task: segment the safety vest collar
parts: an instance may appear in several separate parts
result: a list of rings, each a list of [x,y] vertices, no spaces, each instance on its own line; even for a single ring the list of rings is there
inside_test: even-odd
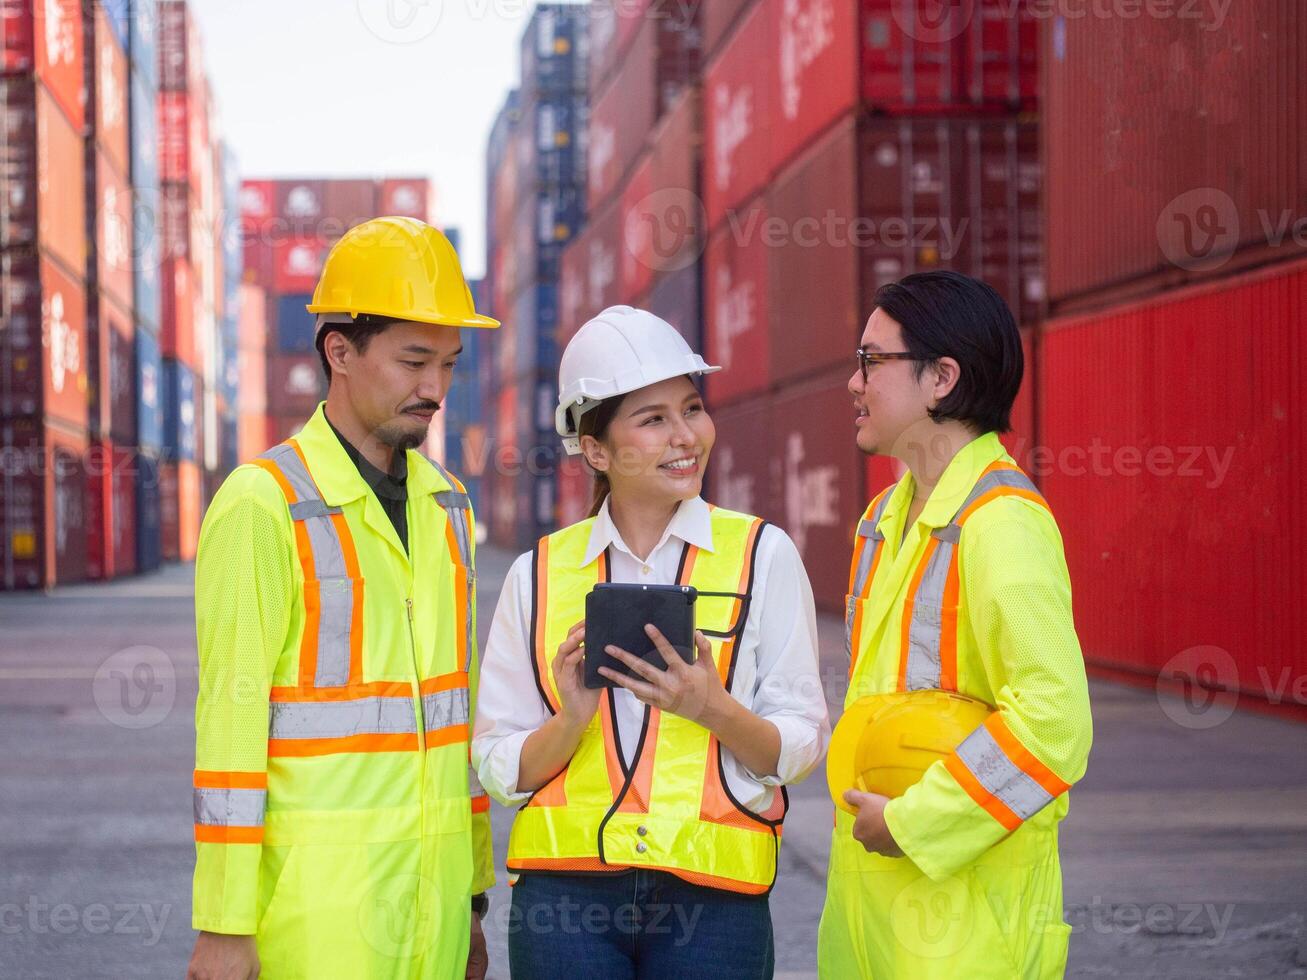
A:
[[[697,495],[693,500],[684,501],[679,505],[667,527],[658,548],[673,536],[691,547],[714,552],[711,510],[711,506]],[[598,514],[591,523],[588,543],[581,561],[577,567],[582,568],[591,564],[611,546],[618,546],[630,553],[612,520],[609,509],[609,500],[605,499]]]
[[[977,481],[987,468],[1005,455],[1005,450],[996,433],[990,432],[977,437],[961,449],[949,463],[917,520],[933,529],[944,527],[951,522]],[[882,533],[892,525],[898,513],[910,503],[915,484],[911,473],[907,473],[893,490],[880,523]]]
[[[324,501],[329,506],[341,506],[366,496],[370,489],[341,445],[326,418],[324,401],[318,408],[295,437]],[[436,493],[463,490],[451,483],[434,464],[419,452],[410,449],[407,454],[407,492],[411,501]],[[379,529],[389,527],[389,521],[378,506],[373,517]]]

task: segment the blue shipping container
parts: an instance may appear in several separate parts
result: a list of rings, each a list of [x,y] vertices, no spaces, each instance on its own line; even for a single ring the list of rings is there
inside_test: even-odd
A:
[[[156,90],[143,71],[133,68],[130,74],[129,126],[131,182],[135,188],[147,187],[158,188],[159,182],[157,104]]]
[[[315,316],[307,312],[305,307],[311,300],[311,294],[293,294],[281,296],[278,301],[277,314],[277,348],[280,353],[307,353],[314,351],[314,338]]]
[[[138,322],[136,332],[136,376],[138,435],[138,442],[141,448],[157,453],[163,448],[163,423],[162,412],[163,392],[162,363],[158,340],[143,323]]]
[[[139,453],[136,457],[136,501],[137,509],[136,532],[137,568],[139,572],[151,571],[158,568],[161,562],[161,526],[160,522],[161,498],[159,482],[159,464],[156,457],[147,453]]]
[[[112,31],[119,45],[126,54],[129,46],[131,7],[145,0],[101,0],[101,5],[105,11]]]
[[[559,354],[556,341],[558,318],[558,286],[552,283],[537,283],[520,293],[514,305],[512,329],[516,332],[515,353],[516,351],[515,374],[519,377],[529,373],[541,372],[552,374],[557,372]]]
[[[524,124],[533,128],[533,144],[534,172],[529,166],[522,174],[523,179],[533,179],[537,184],[584,185],[587,179],[585,154],[588,105],[584,97],[543,97],[526,110]]]
[[[129,7],[128,52],[132,65],[138,70],[144,73],[149,86],[154,89],[158,83],[157,47],[159,26],[157,3],[152,0],[123,0]]]
[[[522,87],[524,92],[543,91],[586,91],[588,79],[588,20],[591,10],[587,5],[550,4],[538,6],[527,26],[520,45]]]
[[[195,460],[197,453],[197,423],[196,384],[193,372],[183,364],[171,358],[163,358],[164,394],[163,412],[165,449],[170,460]]]
[[[234,411],[220,418],[221,437],[220,454],[220,470],[225,473],[232,471],[242,462],[239,458],[239,433],[238,417]]]

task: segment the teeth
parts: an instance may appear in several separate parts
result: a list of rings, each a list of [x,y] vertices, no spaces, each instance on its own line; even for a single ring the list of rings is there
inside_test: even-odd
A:
[[[689,459],[666,464],[661,464],[663,468],[678,470],[687,470],[695,465],[695,460]]]

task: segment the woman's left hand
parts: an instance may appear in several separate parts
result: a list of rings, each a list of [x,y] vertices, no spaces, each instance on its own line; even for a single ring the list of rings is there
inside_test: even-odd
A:
[[[620,674],[607,667],[600,667],[599,672],[614,683],[630,691],[642,702],[680,716],[710,729],[714,728],[714,720],[722,715],[723,700],[730,698],[723,685],[713,658],[710,643],[700,631],[695,632],[697,655],[693,664],[687,664],[658,629],[647,624],[645,630],[666,665],[664,670],[615,646],[606,647],[607,653],[627,665],[637,676],[631,677]]]

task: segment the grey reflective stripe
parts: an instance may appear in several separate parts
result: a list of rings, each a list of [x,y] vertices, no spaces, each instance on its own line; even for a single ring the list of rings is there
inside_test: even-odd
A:
[[[876,527],[876,522],[872,519],[864,519],[859,523],[858,536],[871,538],[877,534]]]
[[[859,528],[859,535],[868,539],[863,547],[855,577],[853,595],[862,596],[866,589],[870,572],[876,552],[884,540],[884,536],[876,529],[886,510],[892,490],[883,493],[876,505],[871,517],[862,521]],[[849,618],[849,629],[853,619]]]
[[[957,756],[982,786],[1023,820],[1027,820],[1054,800],[1042,786],[1012,762],[983,724],[970,734],[957,749]]]
[[[1024,490],[1038,494],[1038,490],[1028,476],[1018,470],[998,470],[983,476],[979,479],[950,523],[956,523],[958,516],[969,506],[985,494],[999,487],[1010,487]]]
[[[852,656],[852,628],[856,610],[857,596],[851,595],[846,598],[845,637],[845,644],[846,656],[851,662]]]
[[[444,510],[451,524],[457,544],[460,562],[466,570],[468,579],[467,605],[464,619],[465,649],[470,657],[475,643],[474,626],[474,598],[472,590],[475,580],[470,516],[471,512],[471,502],[468,494],[453,489],[446,491],[439,491],[433,494],[437,504]],[[453,477],[443,466],[428,457],[429,461],[450,487],[456,486]]]
[[[438,504],[445,508],[455,508],[466,509],[470,507],[470,499],[467,494],[455,491],[438,491],[434,495]]]
[[[472,798],[483,797],[488,795],[480,782],[475,768],[469,764],[469,794]]]
[[[194,823],[207,826],[255,827],[264,825],[264,812],[267,792],[263,789],[195,788],[193,792]]]
[[[431,731],[456,725],[466,725],[469,720],[469,697],[467,688],[458,688],[424,695],[422,701],[425,731]]]
[[[313,557],[314,577],[318,582],[320,616],[318,625],[317,656],[314,683],[319,688],[340,687],[348,684],[350,660],[350,638],[353,630],[354,582],[349,576],[340,535],[331,515],[341,513],[340,508],[326,505],[303,461],[293,447],[284,443],[267,451],[263,456],[276,464],[299,499],[289,504],[292,519],[303,524],[309,538]]]
[[[943,612],[943,597],[949,569],[954,553],[954,544],[947,542],[941,542],[933,551],[913,599],[912,616],[909,632],[905,685],[907,690],[937,689],[941,687],[941,675]]]
[[[412,699],[407,697],[374,696],[344,701],[298,702],[275,702],[270,705],[270,723],[269,738],[289,739],[340,738],[364,734],[417,734],[416,721]]]

